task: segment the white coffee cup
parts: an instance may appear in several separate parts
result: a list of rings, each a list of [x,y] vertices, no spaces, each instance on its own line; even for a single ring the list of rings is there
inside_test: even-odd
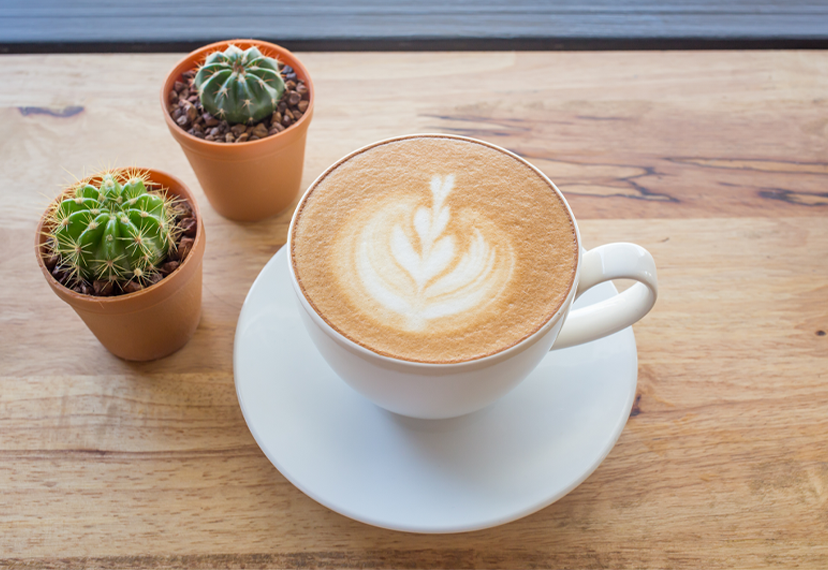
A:
[[[575,278],[562,306],[540,329],[514,346],[489,356],[465,362],[436,364],[407,361],[379,354],[355,343],[332,328],[317,312],[305,296],[298,282],[290,254],[286,258],[294,290],[302,309],[300,313],[304,324],[321,355],[338,375],[355,390],[379,406],[397,414],[424,419],[436,419],[460,416],[482,409],[502,397],[526,378],[550,350],[564,348],[598,339],[630,326],[649,313],[657,298],[657,280],[655,264],[649,252],[640,246],[629,243],[611,243],[586,251],[582,246],[577,223],[561,192],[542,172],[518,156],[504,149],[498,149],[528,166],[546,180],[560,196],[574,225],[579,251]],[[571,310],[573,302],[587,290],[598,284],[614,279],[631,279],[638,282],[613,298],[584,308]],[[297,215],[293,215],[288,236],[287,251],[291,251]],[[361,148],[348,156],[361,153]]]

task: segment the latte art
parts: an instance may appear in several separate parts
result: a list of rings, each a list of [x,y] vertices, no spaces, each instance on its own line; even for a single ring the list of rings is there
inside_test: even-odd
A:
[[[327,170],[313,183],[296,209],[289,236],[291,266],[301,294],[315,313],[344,338],[378,354],[404,360],[427,363],[465,362],[493,355],[514,346],[549,323],[564,302],[575,281],[578,248],[575,225],[555,186],[532,166],[516,156],[480,141],[447,135],[414,135],[380,142],[350,154]]]
[[[364,293],[383,307],[401,316],[400,327],[410,331],[420,331],[434,326],[432,321],[483,307],[494,300],[507,286],[514,268],[514,255],[506,234],[488,223],[485,236],[474,222],[482,218],[474,212],[463,212],[455,216],[447,201],[455,183],[454,175],[432,177],[430,187],[433,200],[429,207],[418,206],[418,196],[397,197],[393,203],[381,203],[360,230],[344,236],[344,259],[353,259],[353,265]],[[354,299],[361,299],[363,291],[355,292]]]

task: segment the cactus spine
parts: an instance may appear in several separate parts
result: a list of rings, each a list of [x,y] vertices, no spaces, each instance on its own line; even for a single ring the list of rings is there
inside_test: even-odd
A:
[[[134,170],[117,170],[104,172],[81,181],[67,191],[64,197],[50,211],[48,243],[51,255],[58,255],[61,267],[70,273],[74,281],[84,280],[90,283],[97,280],[114,281],[121,285],[135,280],[142,285],[152,282],[158,272],[157,267],[175,246],[174,211],[173,201],[161,194],[147,192],[148,173]]]
[[[215,117],[233,123],[253,123],[264,118],[276,110],[278,103],[284,92],[285,86],[276,60],[265,56],[254,46],[244,51],[231,44],[224,52],[219,51],[210,54],[195,76],[194,82],[203,107]]]

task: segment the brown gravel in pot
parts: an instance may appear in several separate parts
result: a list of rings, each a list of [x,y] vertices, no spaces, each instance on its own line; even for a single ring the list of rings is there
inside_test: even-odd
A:
[[[176,270],[193,248],[197,227],[197,221],[191,205],[185,199],[175,203],[176,214],[173,223],[177,226],[177,230],[173,232],[176,246],[158,266],[158,272],[149,276],[146,283],[131,281],[123,285],[107,280],[97,280],[91,283],[84,280],[74,279],[71,274],[60,265],[60,257],[56,255],[48,255],[43,258],[45,265],[55,279],[65,287],[81,294],[97,296],[115,296],[135,292],[156,283]]]
[[[176,81],[168,96],[168,111],[174,122],[191,135],[206,140],[219,143],[236,143],[259,140],[283,131],[301,118],[309,106],[309,90],[303,80],[297,78],[296,74],[290,66],[284,64],[280,70],[285,82],[285,91],[277,106],[277,110],[257,123],[231,125],[226,121],[215,118],[203,108],[193,84],[196,71],[192,69],[182,74],[182,80]]]

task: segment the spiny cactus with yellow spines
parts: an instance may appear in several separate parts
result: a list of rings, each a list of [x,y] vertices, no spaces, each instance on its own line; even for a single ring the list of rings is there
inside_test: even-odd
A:
[[[73,282],[113,281],[122,286],[132,281],[145,285],[152,282],[158,273],[158,266],[176,246],[175,203],[162,190],[147,191],[149,172],[132,170],[108,170],[80,181],[67,191],[49,212],[46,225],[48,237],[46,242],[49,255],[58,256],[61,268],[69,273]]]
[[[255,46],[243,51],[235,45],[231,45],[224,51],[218,51],[209,55],[196,74],[194,82],[203,107],[216,118],[225,120],[232,124],[251,124],[264,118],[274,112],[285,90],[285,83],[280,73],[278,63],[275,59],[264,56]]]

